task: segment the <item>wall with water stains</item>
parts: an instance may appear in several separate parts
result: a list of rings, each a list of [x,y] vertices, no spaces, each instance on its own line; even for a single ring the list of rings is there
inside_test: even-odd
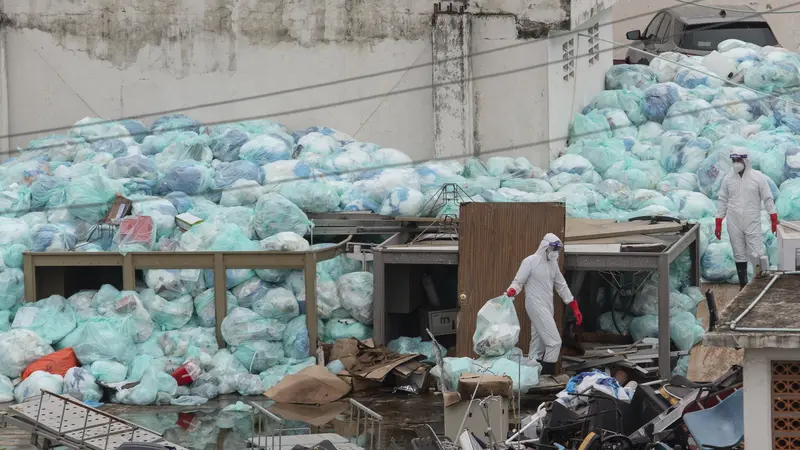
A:
[[[0,101],[0,133],[14,135],[6,145],[19,146],[51,129],[66,126],[87,115],[108,118],[140,116],[147,124],[162,111],[180,110],[202,121],[211,123],[261,117],[276,119],[295,129],[324,123],[362,139],[401,149],[418,159],[434,156],[434,103],[432,99],[432,1],[409,0],[2,0],[5,66],[0,77],[8,93]],[[552,32],[570,29],[570,2],[566,0],[479,0],[461,4],[472,19],[470,63],[474,77],[474,122],[471,154],[547,137],[547,76],[548,44],[544,39]],[[514,148],[511,153],[534,157],[534,146]]]

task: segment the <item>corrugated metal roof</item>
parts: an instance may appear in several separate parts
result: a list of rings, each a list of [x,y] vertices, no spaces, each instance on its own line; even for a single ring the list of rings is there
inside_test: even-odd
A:
[[[682,22],[689,24],[726,22],[746,21],[747,22],[764,22],[766,21],[761,15],[753,15],[756,11],[748,6],[744,5],[733,6],[731,5],[714,5],[714,8],[705,7],[700,5],[683,5],[667,9],[672,15],[676,17]],[[726,11],[724,17],[721,14],[722,9]],[[741,12],[748,10],[753,12],[746,12]]]

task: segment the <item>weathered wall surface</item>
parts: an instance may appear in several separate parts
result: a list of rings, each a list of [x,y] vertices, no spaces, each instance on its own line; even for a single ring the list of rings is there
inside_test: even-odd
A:
[[[165,110],[180,110],[202,121],[210,123],[260,117],[276,119],[293,129],[322,124],[350,133],[356,138],[402,149],[418,160],[434,156],[431,38],[433,3],[419,0],[3,0],[0,5],[6,17],[6,55],[8,99],[0,107],[7,108],[8,120],[0,128],[13,135],[11,146],[23,145],[41,134],[26,132],[68,126],[86,115],[113,118],[141,115],[146,123]],[[469,4],[468,12],[472,15],[472,67],[475,101],[474,146],[480,152],[547,138],[547,68],[521,70],[548,60],[546,37],[551,31],[570,28],[569,0],[481,0]],[[512,152],[546,163],[546,150],[523,147]]]

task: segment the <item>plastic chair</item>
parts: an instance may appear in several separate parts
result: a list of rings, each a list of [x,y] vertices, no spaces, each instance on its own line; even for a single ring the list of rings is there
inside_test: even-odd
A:
[[[743,400],[744,390],[740,389],[711,408],[684,414],[683,421],[700,449],[732,449],[744,439]]]

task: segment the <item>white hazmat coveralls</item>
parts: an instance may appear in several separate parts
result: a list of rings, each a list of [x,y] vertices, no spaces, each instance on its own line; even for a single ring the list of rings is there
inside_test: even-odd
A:
[[[557,259],[548,260],[545,253],[550,243],[560,241],[554,234],[549,233],[544,236],[536,252],[523,260],[510,287],[518,293],[525,288],[525,305],[526,311],[531,321],[531,337],[529,357],[547,363],[555,363],[558,359],[562,342],[554,317],[553,293],[554,287],[566,305],[575,300],[559,268]]]
[[[768,213],[773,215],[777,212],[771,191],[765,175],[751,167],[748,160],[744,159],[745,169],[742,175],[734,171],[729,172],[724,178],[718,193],[718,205],[716,218],[727,218],[727,228],[735,262],[740,263],[749,262],[755,267],[758,263],[760,257],[765,254],[765,250],[761,222],[761,207],[763,202]]]

